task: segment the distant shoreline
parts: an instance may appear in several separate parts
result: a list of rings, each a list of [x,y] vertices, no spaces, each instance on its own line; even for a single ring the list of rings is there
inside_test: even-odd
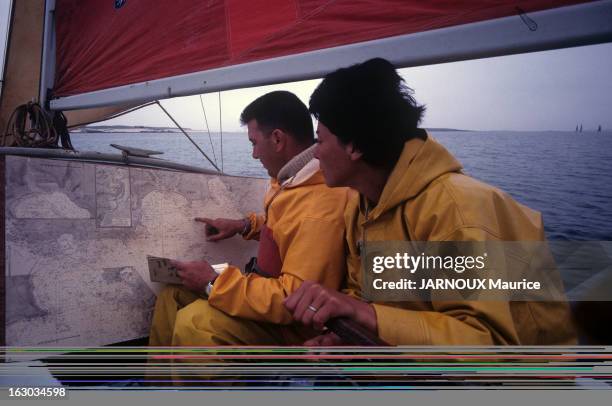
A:
[[[76,133],[124,133],[128,132],[141,133],[180,133],[181,131],[175,127],[165,127],[143,126],[115,125],[98,125],[96,126],[86,126],[70,131]],[[456,132],[471,131],[473,130],[468,130],[448,128],[426,128],[427,131],[446,132]],[[207,132],[203,129],[193,129],[184,127],[184,130],[192,132]],[[235,131],[228,131],[228,133],[239,133]]]
[[[76,133],[150,133],[172,133],[181,132],[180,130],[174,127],[163,127],[141,126],[117,125],[99,125],[95,126],[86,126],[70,131]],[[188,131],[193,131],[191,128],[183,128]]]
[[[181,133],[181,131],[175,127],[136,126],[122,125],[99,125],[95,126],[88,126],[69,131],[72,133],[86,134],[113,133]],[[576,132],[573,130],[476,130],[466,129],[444,128],[433,128],[423,128],[430,132],[518,132]],[[195,132],[206,133],[206,129],[193,129],[184,127],[185,130],[191,133]],[[224,134],[246,134],[246,131],[225,131]],[[583,133],[597,133],[596,129],[590,130],[583,130]],[[602,129],[601,133],[606,133],[610,130]],[[217,133],[217,131],[211,131],[211,133]]]
[[[448,128],[426,128],[424,129],[428,131],[445,132],[471,132],[475,130],[472,130],[458,129]]]

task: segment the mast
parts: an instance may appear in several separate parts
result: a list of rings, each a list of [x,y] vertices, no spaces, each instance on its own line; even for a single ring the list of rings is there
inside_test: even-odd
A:
[[[45,10],[43,20],[43,34],[42,57],[39,92],[39,99],[44,108],[46,103],[45,103],[48,99],[48,90],[53,87],[53,81],[55,74],[55,21],[54,16],[56,0],[46,0],[45,5]]]

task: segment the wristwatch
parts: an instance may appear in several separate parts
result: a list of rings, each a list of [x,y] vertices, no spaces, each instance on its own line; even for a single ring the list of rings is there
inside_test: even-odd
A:
[[[214,280],[213,281],[209,281],[205,288],[205,293],[207,297],[209,297],[212,291]]]
[[[243,236],[245,236],[250,232],[251,228],[251,222],[249,217],[243,219],[244,225],[244,226],[240,234]]]

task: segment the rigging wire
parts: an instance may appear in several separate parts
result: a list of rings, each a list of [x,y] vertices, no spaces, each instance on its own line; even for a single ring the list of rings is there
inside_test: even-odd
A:
[[[124,115],[155,104],[157,102],[149,102],[129,109],[121,112],[117,113],[95,120],[88,122],[80,123],[67,126],[69,130],[70,129],[100,122],[105,121],[119,117]]]
[[[527,26],[530,31],[536,31],[538,28],[538,24],[534,20],[530,18],[524,10],[519,7],[515,8],[524,24]]]
[[[162,110],[172,121],[176,126],[191,142],[209,162],[216,170],[222,172],[219,168],[208,156],[197,144],[169,113],[162,105],[158,100],[154,102],[162,109]]]
[[[222,117],[222,110],[221,97],[221,93],[219,90],[218,94],[219,112],[219,118],[220,138],[220,144],[221,164],[221,172],[223,172],[223,138]]]
[[[207,118],[203,101],[203,95],[201,94],[199,95],[204,118],[206,127],[208,134],[211,147],[213,153],[213,157],[216,164],[217,162],[214,145],[213,144],[210,130]]]
[[[192,143],[200,152],[211,164],[216,170],[222,172],[216,163],[216,158],[214,163],[206,154],[197,144],[176,121],[169,113],[161,104],[158,100],[149,102],[126,110],[106,117],[100,119],[69,126],[67,128],[69,129],[79,127],[112,119],[122,116],[146,107],[156,104],[161,108],[164,112],[174,123],[177,127]],[[214,147],[213,149],[213,155],[214,153]]]

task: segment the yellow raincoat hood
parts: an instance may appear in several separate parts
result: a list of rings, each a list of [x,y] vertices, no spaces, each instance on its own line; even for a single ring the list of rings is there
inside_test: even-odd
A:
[[[407,142],[399,160],[389,177],[378,203],[370,212],[369,219],[375,219],[383,213],[413,198],[419,194],[433,181],[444,174],[461,171],[462,165],[441,145],[430,136],[426,140],[414,139]]]

